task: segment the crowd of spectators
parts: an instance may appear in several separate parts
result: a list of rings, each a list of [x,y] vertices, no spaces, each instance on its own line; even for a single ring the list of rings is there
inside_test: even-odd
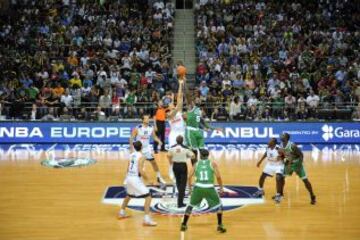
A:
[[[170,0],[12,0],[10,7],[0,18],[0,118],[15,119],[49,120],[72,118],[85,120],[98,119],[138,118],[145,112],[152,114],[159,100],[166,102],[177,87],[174,65],[171,61],[171,55],[175,9]],[[190,96],[202,99],[207,117],[213,120],[302,120],[318,118],[347,118],[360,119],[360,30],[360,5],[350,0],[311,0],[281,1],[247,0],[243,1],[227,0],[198,0],[195,6],[196,38],[196,52],[199,60],[195,78],[195,94]]]
[[[0,18],[0,114],[9,119],[25,118],[50,120],[59,118],[104,119],[109,117],[136,118],[146,110],[141,103],[155,102],[170,89],[176,88],[172,75],[171,53],[174,15],[175,11],[171,1],[125,0],[12,0],[9,9]]]
[[[236,1],[232,0],[199,0],[195,7],[196,35],[196,48],[199,61],[196,72],[197,92],[199,97],[216,111],[207,110],[207,114],[214,119],[281,120],[319,118],[360,118],[360,105],[358,105],[360,97],[360,24],[360,6],[357,1],[331,0],[268,1],[260,0]]]

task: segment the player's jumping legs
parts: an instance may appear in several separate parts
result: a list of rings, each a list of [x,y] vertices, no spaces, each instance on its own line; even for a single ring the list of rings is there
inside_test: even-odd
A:
[[[155,172],[160,174],[159,169],[159,168],[156,161],[155,160],[155,159],[149,162],[151,163],[153,169]]]
[[[203,132],[199,132],[199,135],[197,141],[197,147],[200,148],[204,148],[205,146]]]
[[[186,145],[191,149],[193,149],[195,146],[195,140],[194,135],[192,130],[186,129],[185,133],[185,137]]]
[[[191,160],[193,166],[198,160],[200,156],[199,155],[198,151],[199,149],[204,147],[204,141],[203,132],[200,130],[189,130],[187,129],[185,134],[187,146],[194,152],[196,158],[192,159]]]
[[[198,160],[199,154],[199,149],[192,149],[193,154],[194,152],[194,157],[192,158],[191,159],[192,166],[194,166]]]
[[[195,157],[196,155],[195,162],[195,163],[200,160],[200,154],[199,149],[203,148],[205,147],[204,140],[203,132],[202,131],[198,131],[195,136],[196,141],[194,142],[196,142],[195,146],[196,152]]]
[[[205,147],[204,140],[203,132],[201,131],[197,131],[195,135],[195,141],[194,150],[192,151],[197,151],[193,153],[195,153],[195,162],[192,161],[193,165],[198,161],[200,160],[200,154],[199,149],[203,148]]]
[[[196,138],[195,131],[187,129],[186,128],[185,137],[186,141],[186,145],[192,150],[195,156],[195,158],[191,159],[191,162],[193,166],[197,161],[197,142]]]
[[[162,177],[157,163],[155,159],[151,159],[153,160],[149,160],[149,161],[151,164],[154,171],[155,172],[156,172],[157,177],[157,181],[161,184],[166,184],[165,180]]]

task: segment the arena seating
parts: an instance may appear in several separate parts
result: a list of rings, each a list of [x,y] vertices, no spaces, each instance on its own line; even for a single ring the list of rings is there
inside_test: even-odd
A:
[[[84,1],[53,1],[49,0],[39,1],[10,1],[14,3],[0,21],[0,34],[1,54],[0,58],[1,84],[0,88],[1,114],[8,119],[24,118],[49,120],[68,115],[74,118],[87,119],[105,114],[106,118],[113,115],[125,118],[133,118],[146,111],[147,103],[155,101],[168,90],[177,87],[172,80],[171,53],[174,9],[170,1],[154,1],[153,5],[148,5],[146,1],[100,1],[96,0]]]
[[[199,61],[196,76],[199,93],[204,102],[212,102],[214,106],[219,106],[226,102],[230,119],[235,119],[241,117],[250,120],[280,120],[315,119],[319,117],[325,119],[351,119],[353,108],[359,100],[359,82],[360,78],[358,41],[359,35],[359,24],[354,22],[359,19],[359,14],[354,12],[359,8],[354,1],[213,1],[201,0],[196,7],[197,37],[196,48]],[[208,111],[209,117],[212,111]]]
[[[0,119],[55,120],[59,119],[106,120],[137,118],[146,112],[152,114],[157,102],[178,86],[171,55],[175,9],[171,1],[130,1],[95,1],[46,0],[38,1],[14,0],[7,14],[0,17]],[[359,101],[360,97],[359,28],[359,6],[353,1],[308,1],[304,0],[292,1],[223,1],[201,0],[195,6],[196,30],[196,48],[198,60],[194,95],[202,99],[207,117],[213,120],[229,120],[274,121],[321,119],[360,119]]]

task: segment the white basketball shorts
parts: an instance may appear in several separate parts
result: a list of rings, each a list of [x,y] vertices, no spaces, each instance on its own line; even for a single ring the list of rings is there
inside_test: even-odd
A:
[[[142,153],[144,156],[146,160],[150,161],[154,160],[154,157],[153,152],[151,148],[151,146],[145,146],[144,148],[143,146]]]
[[[283,175],[284,173],[284,164],[276,164],[267,162],[263,171],[265,173],[271,176],[276,175],[274,174],[279,174]]]
[[[134,176],[128,176],[126,180],[126,187],[127,195],[131,197],[147,197],[149,194],[149,190],[145,185],[140,177]]]

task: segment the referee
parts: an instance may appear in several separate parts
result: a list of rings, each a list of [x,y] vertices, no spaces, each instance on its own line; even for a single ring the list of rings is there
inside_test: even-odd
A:
[[[185,196],[185,192],[188,175],[187,166],[187,159],[195,157],[194,153],[189,149],[183,145],[183,138],[180,134],[176,139],[177,144],[175,146],[171,147],[168,153],[168,158],[171,165],[173,165],[173,169],[176,181],[176,184],[178,192],[178,197],[177,202],[178,208],[181,208],[186,206],[183,201]]]
[[[166,110],[163,104],[162,100],[161,99],[158,103],[158,106],[155,113],[154,118],[155,126],[155,130],[156,134],[162,142],[163,143],[165,143],[165,133],[166,127],[165,123],[166,119]],[[154,150],[156,154],[158,151],[158,144],[155,140],[154,143]],[[165,144],[162,144],[161,147],[160,151],[166,151],[165,148]]]

